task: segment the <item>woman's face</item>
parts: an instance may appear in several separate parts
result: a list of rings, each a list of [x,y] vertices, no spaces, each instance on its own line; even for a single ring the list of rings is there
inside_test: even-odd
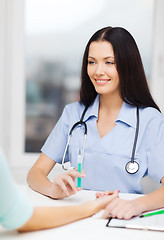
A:
[[[113,49],[112,45],[107,41],[95,41],[90,44],[88,56],[88,60],[87,71],[89,77],[94,86],[97,93],[102,94],[119,94],[120,92],[120,83],[118,73],[116,67]]]

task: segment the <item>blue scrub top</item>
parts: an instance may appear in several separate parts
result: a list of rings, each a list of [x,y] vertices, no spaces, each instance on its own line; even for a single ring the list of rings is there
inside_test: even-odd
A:
[[[16,229],[22,226],[29,220],[33,213],[33,208],[31,204],[19,190],[17,186],[14,182],[9,171],[5,158],[5,157],[1,149],[0,150],[0,224],[4,227],[11,230]]]
[[[119,113],[115,123],[117,125],[107,134],[101,138],[97,129],[97,124],[99,104],[99,96],[98,94],[94,102],[88,109],[84,117],[84,120],[87,125],[88,130],[84,157],[82,167],[86,173],[86,177],[82,179],[82,189],[98,190],[102,191],[107,190],[113,190],[118,189],[122,192],[129,193],[142,193],[142,187],[140,182],[143,177],[147,175],[159,182],[164,175],[164,116],[159,111],[154,108],[148,107],[139,109],[140,117],[140,124],[138,138],[134,160],[139,163],[139,171],[133,175],[126,172],[125,167],[126,163],[131,160],[132,151],[136,128],[136,123],[137,119],[136,114],[136,107],[130,105],[124,102]],[[85,107],[78,102],[67,105],[64,109],[62,115],[46,141],[41,150],[45,154],[56,162],[61,163],[69,132],[75,122],[79,121]],[[70,161],[73,167],[77,167],[77,156],[80,149],[82,153],[84,134],[84,127],[79,124],[73,132],[66,157],[66,161]]]

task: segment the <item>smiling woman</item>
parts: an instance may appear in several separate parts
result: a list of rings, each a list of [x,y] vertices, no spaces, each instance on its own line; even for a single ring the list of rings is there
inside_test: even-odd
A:
[[[145,7],[144,3],[148,4],[146,0],[142,0],[130,2],[127,0],[106,1],[92,0],[68,1],[64,0],[60,1],[46,0],[27,0],[25,6],[25,38],[26,42],[25,51],[26,97],[26,112],[25,135],[25,152],[39,152],[42,145],[60,116],[64,107],[68,103],[79,100],[80,76],[80,70],[81,58],[86,40],[97,28],[110,24],[115,25],[123,25],[132,30],[138,40],[142,53],[147,75],[150,76],[151,42],[152,28],[150,28],[152,20],[153,8],[153,0],[149,1],[149,8],[141,8],[141,5]],[[143,39],[141,34],[142,28],[136,26],[136,17],[138,26],[143,26],[147,31],[147,40]],[[111,59],[106,59],[111,61],[108,61],[107,66],[112,63]],[[96,85],[105,83],[99,81]],[[115,69],[112,65],[110,68]],[[138,20],[138,15],[141,17]]]
[[[87,39],[97,28],[101,28],[110,24],[114,26],[121,26],[125,27],[132,32],[136,39],[142,56],[147,78],[154,95],[159,103],[161,108],[164,106],[163,93],[163,47],[164,37],[162,25],[163,13],[163,1],[159,0],[142,0],[132,1],[126,0],[104,1],[94,0],[94,9],[87,0],[88,6],[86,3],[85,17],[79,13],[76,3],[72,1],[67,1],[70,5],[65,8],[49,7],[50,0],[45,0],[44,9],[41,20],[39,17],[42,1],[20,0],[16,1],[4,0],[0,0],[0,14],[1,24],[0,33],[1,37],[0,46],[0,77],[1,81],[0,96],[0,126],[1,144],[8,156],[10,165],[15,174],[14,175],[19,182],[26,181],[26,172],[34,162],[38,155],[37,153],[58,119],[66,103],[76,101],[80,84],[79,76],[81,59],[82,53]],[[64,14],[57,14],[56,10],[64,12],[64,8],[70,11],[70,7],[83,18],[77,27],[71,29],[66,27],[60,26],[61,16]],[[69,19],[73,18],[74,23],[79,21],[76,14],[69,16],[65,22],[69,25]],[[44,27],[44,22],[49,19],[46,29]],[[51,32],[41,32],[41,30],[51,29]],[[53,15],[60,17],[53,22]],[[55,30],[54,24],[57,23],[59,31]],[[94,16],[94,14],[96,5],[99,9]],[[65,3],[62,1],[52,1],[55,3]],[[129,135],[126,140],[127,143],[132,135]],[[25,101],[25,89],[27,93],[26,102]],[[24,29],[24,19],[26,23],[26,27]],[[56,172],[52,172],[53,179]],[[124,141],[120,139],[121,146]],[[103,6],[98,5],[101,1]],[[146,30],[146,39],[145,36],[145,28]]]
[[[140,54],[136,43],[132,35],[125,29],[121,27],[109,27],[102,28],[93,34],[87,44],[84,52],[82,64],[81,75],[80,101],[67,105],[57,123],[41,149],[42,153],[28,174],[28,184],[36,191],[55,199],[68,197],[81,189],[76,186],[76,177],[81,178],[82,185],[82,189],[108,191],[118,189],[122,192],[135,193],[143,193],[142,187],[140,182],[143,177],[147,175],[155,180],[164,184],[164,161],[163,163],[164,151],[163,147],[164,141],[164,117],[151,95],[146,78]],[[164,195],[164,185],[160,189],[146,196],[133,201],[117,199],[112,202],[106,209],[106,216],[110,214],[115,217],[128,219],[145,211],[153,210],[164,206],[163,193]],[[67,171],[55,178],[53,182],[50,182],[47,176],[56,163],[63,163],[63,153],[65,161],[70,161],[72,166],[75,170]],[[79,157],[81,154],[82,173],[76,170]],[[81,140],[83,136],[84,131],[84,142]]]

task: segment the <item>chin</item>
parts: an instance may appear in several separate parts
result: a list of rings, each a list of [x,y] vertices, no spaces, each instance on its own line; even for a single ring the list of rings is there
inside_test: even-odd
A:
[[[99,89],[95,88],[96,92],[101,95],[105,95],[112,94],[112,91],[107,90],[103,89]]]

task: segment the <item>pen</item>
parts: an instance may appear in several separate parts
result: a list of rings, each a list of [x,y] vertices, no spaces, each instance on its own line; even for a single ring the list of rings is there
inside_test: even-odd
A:
[[[160,214],[164,214],[164,210],[160,210],[158,211],[149,213],[140,215],[140,218],[145,217],[156,215]]]
[[[77,157],[78,168],[78,172],[80,172],[81,174],[82,168],[81,157],[81,153],[79,150],[78,159]],[[80,187],[81,189],[81,179],[79,176],[77,179],[77,187]]]

